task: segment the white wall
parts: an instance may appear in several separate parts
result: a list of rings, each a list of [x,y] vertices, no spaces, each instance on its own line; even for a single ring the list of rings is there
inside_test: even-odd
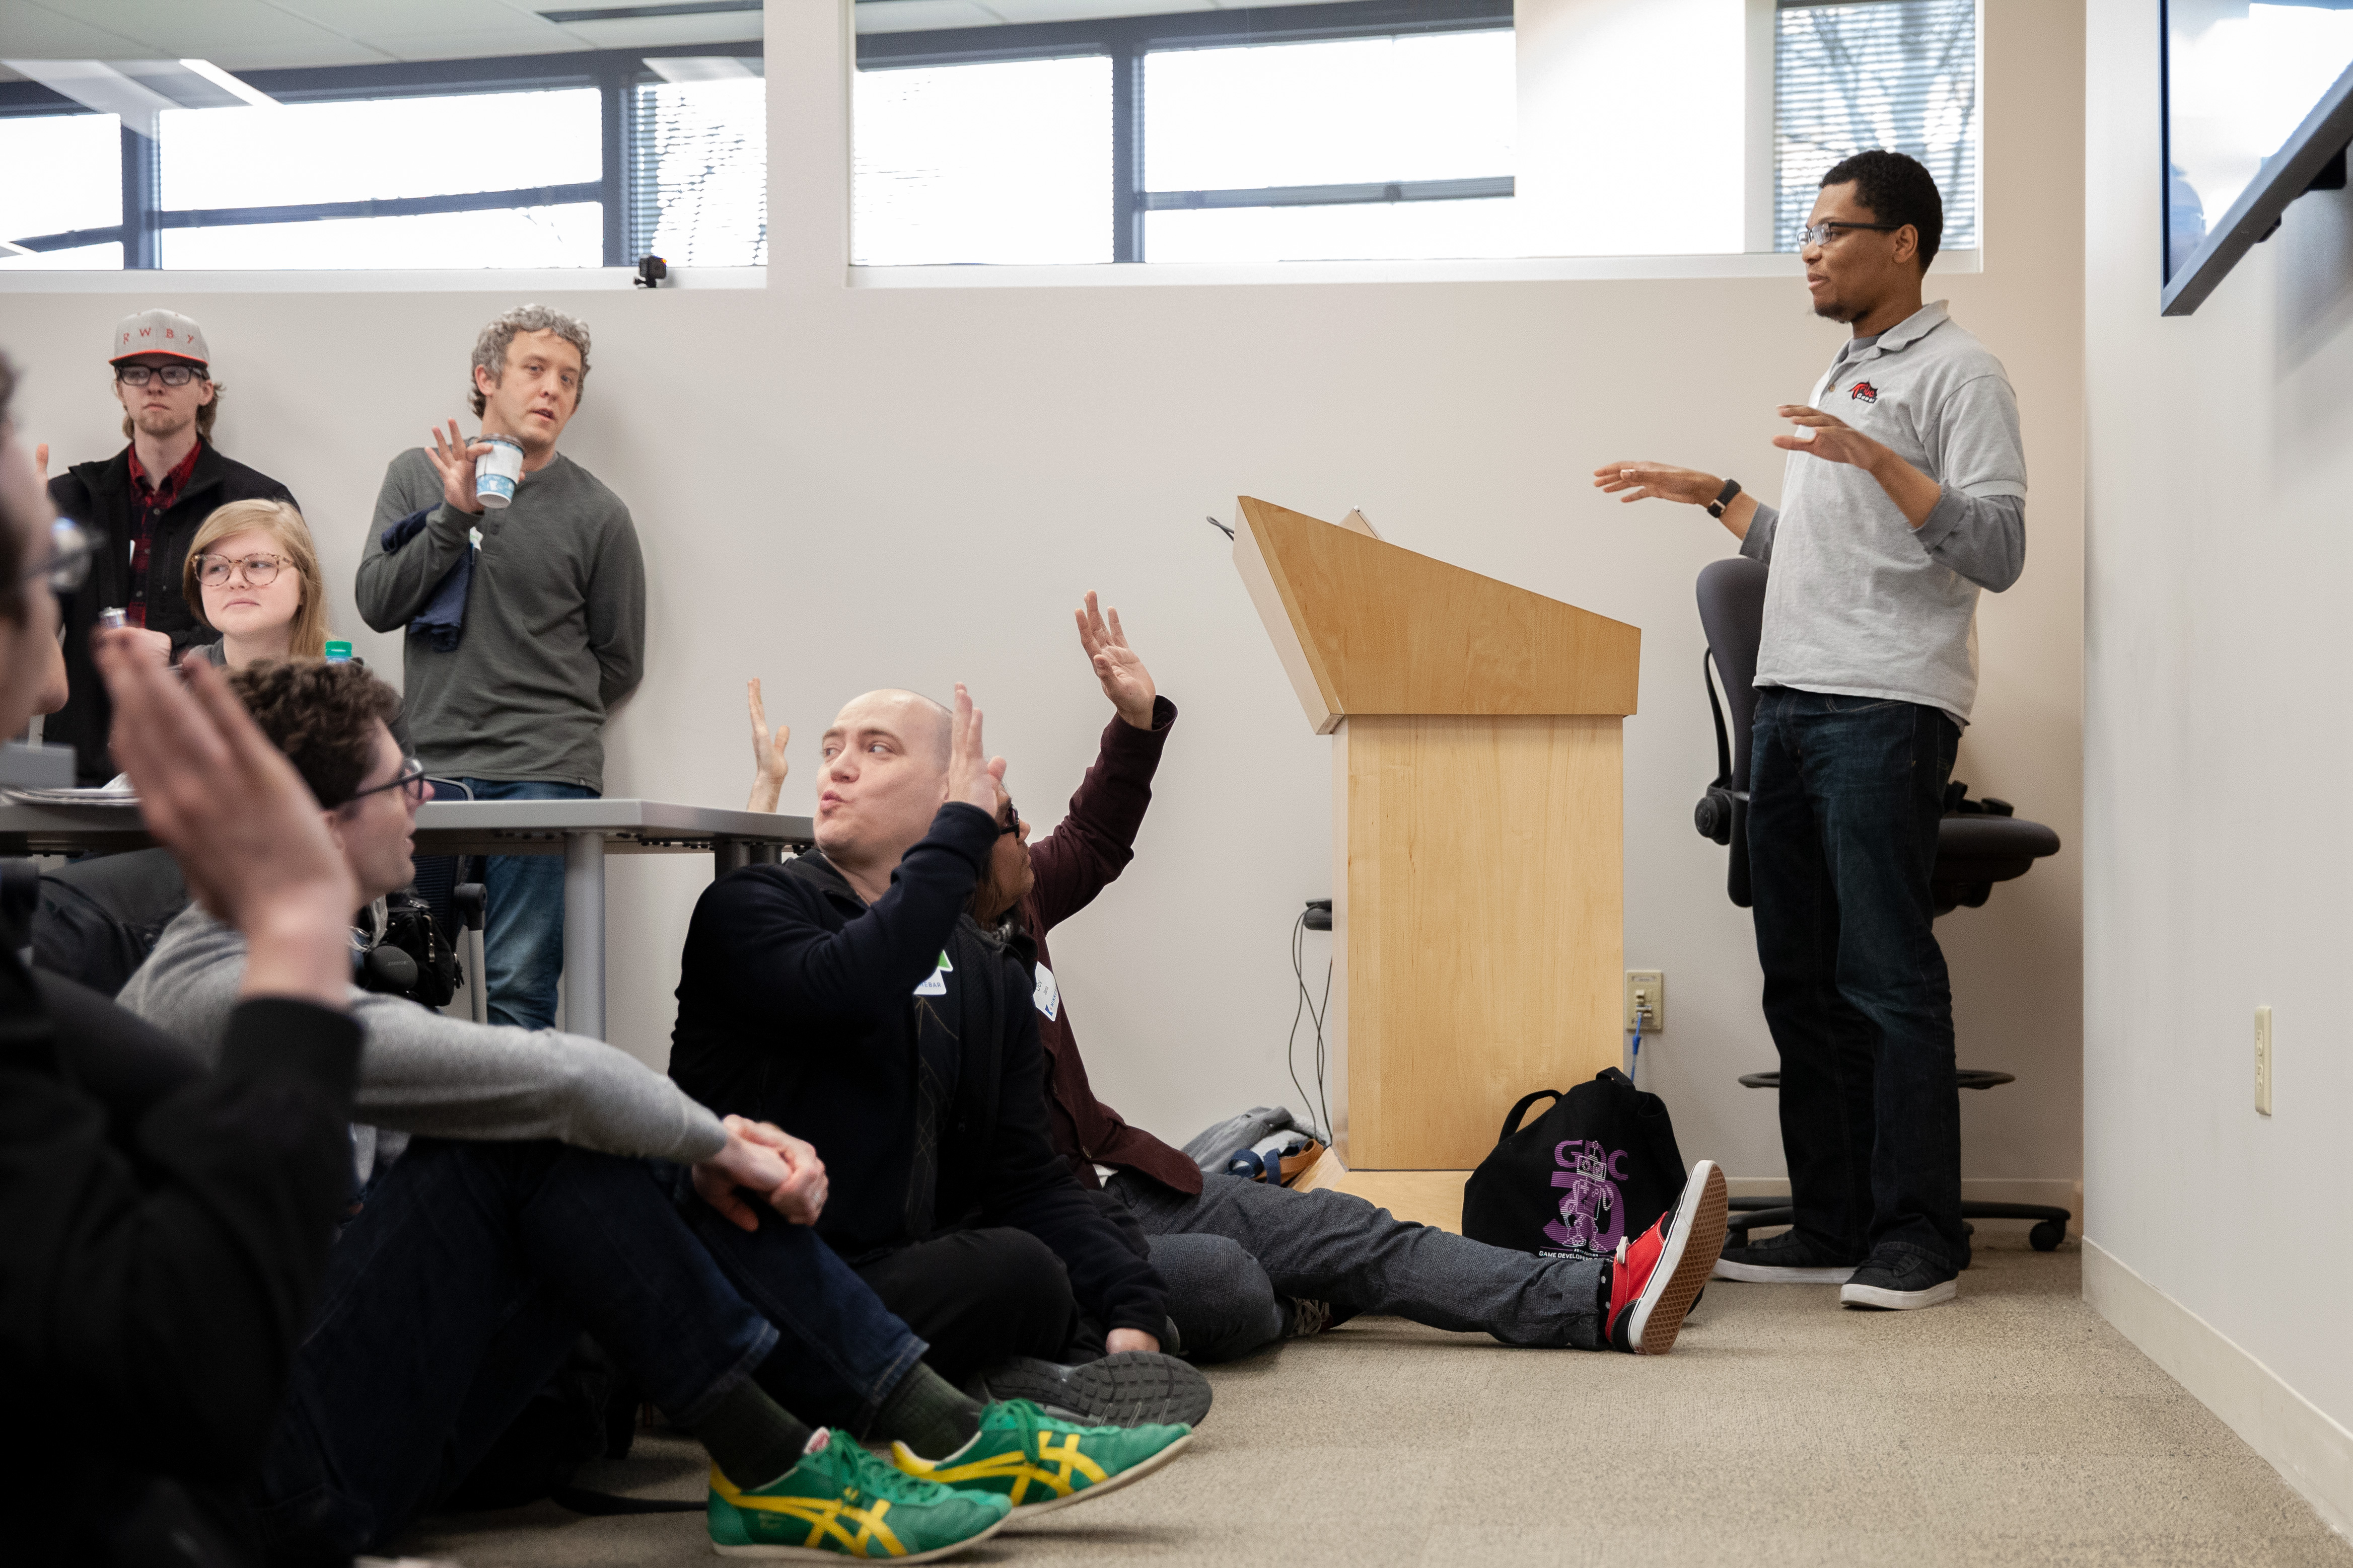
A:
[[[2353,1364],[2342,1331],[2353,1275],[2344,1205],[2353,1186],[2353,1026],[2348,1026],[2353,858],[2337,798],[2353,763],[2344,637],[2353,555],[2345,500],[2353,477],[2353,204],[2343,192],[2305,197],[2190,319],[2159,319],[2158,7],[2147,0],[2094,0],[2089,12],[2086,376],[2090,453],[2086,654],[2085,1174],[2088,1239],[2335,1423],[2341,1447],[2332,1483],[2242,1425],[2339,1525],[2353,1521]],[[2274,1114],[2253,1111],[2253,1015],[2258,1004],[2275,1013]],[[2226,1402],[2189,1370],[2177,1373],[2211,1404]]]
[[[1067,619],[1082,589],[1103,589],[1183,713],[1134,868],[1055,944],[1099,1092],[1145,1125],[1178,1139],[1236,1107],[1290,1097],[1281,1049],[1293,1005],[1285,938],[1303,900],[1330,892],[1329,742],[1312,735],[1206,514],[1246,492],[1331,518],[1360,504],[1391,540],[1644,627],[1642,711],[1627,724],[1628,963],[1668,971],[1670,1031],[1645,1051],[1646,1079],[1668,1096],[1686,1152],[1761,1178],[1782,1170],[1771,1101],[1733,1079],[1772,1062],[1746,916],[1724,899],[1725,853],[1692,832],[1690,808],[1714,767],[1691,582],[1731,542],[1695,510],[1620,507],[1587,488],[1597,463],[1644,454],[1732,472],[1768,497],[1779,489],[1773,406],[1805,395],[1841,331],[1809,316],[1796,280],[1286,284],[1258,287],[845,288],[844,96],[832,11],[810,2],[769,9],[776,267],[765,291],[539,294],[586,315],[596,331],[595,373],[567,447],[631,502],[648,546],[651,613],[648,685],[614,723],[608,792],[733,804],[748,778],[740,687],[755,673],[799,738],[786,809],[807,810],[810,743],[843,698],[876,684],[972,684],[1026,814],[1052,821],[1107,716]],[[1963,1058],[2021,1079],[1964,1107],[1968,1174],[2071,1194],[2079,1163],[2077,795],[2080,565],[2080,10],[2052,0],[1989,0],[1985,270],[1942,280],[1958,315],[2005,357],[2021,398],[2033,479],[2026,579],[1983,607],[1984,689],[1959,775],[2058,827],[2069,851],[1939,929],[1954,964]],[[0,291],[0,338],[29,370],[25,423],[76,458],[113,448],[99,342],[132,303],[166,302],[204,321],[229,389],[223,445],[287,480],[307,506],[343,591],[386,458],[461,408],[473,330],[516,291],[319,294],[254,277],[229,292],[177,292],[169,276],[133,294]],[[613,877],[611,1032],[654,1061],[666,1050],[678,942],[704,864],[634,860]],[[359,637],[369,658],[396,669],[393,640]]]

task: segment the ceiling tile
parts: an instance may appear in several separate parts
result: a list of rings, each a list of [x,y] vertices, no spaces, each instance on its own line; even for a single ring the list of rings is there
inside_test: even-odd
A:
[[[754,11],[671,17],[634,19],[614,22],[584,22],[565,24],[563,30],[595,48],[624,48],[759,41],[763,37],[761,14]],[[550,0],[550,8],[565,8]]]
[[[255,47],[274,52],[338,41],[332,33],[259,0],[173,0],[167,5],[153,0],[43,0],[47,7],[98,27],[141,41],[152,53],[169,57],[214,58],[231,48]]]
[[[136,37],[104,28],[55,7],[19,0],[0,0],[0,37],[6,40],[6,52],[23,58],[59,58],[120,57],[136,52]]]

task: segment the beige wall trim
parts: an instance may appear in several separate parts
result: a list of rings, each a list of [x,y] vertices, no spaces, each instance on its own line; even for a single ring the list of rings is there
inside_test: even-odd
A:
[[[2132,1342],[2217,1415],[2284,1477],[2338,1534],[2353,1535],[2353,1435],[2262,1363],[2091,1239],[2083,1247],[2083,1297]]]

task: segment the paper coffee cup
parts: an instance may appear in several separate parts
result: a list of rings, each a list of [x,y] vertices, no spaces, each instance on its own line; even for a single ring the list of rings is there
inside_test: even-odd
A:
[[[478,503],[487,510],[501,510],[511,505],[522,467],[523,452],[519,444],[509,437],[486,435],[479,438],[492,448],[476,459]]]

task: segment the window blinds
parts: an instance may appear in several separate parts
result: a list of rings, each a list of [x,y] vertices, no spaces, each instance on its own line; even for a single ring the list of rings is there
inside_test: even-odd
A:
[[[1968,248],[1978,244],[1978,56],[1976,0],[1855,0],[1843,4],[1791,4],[1785,0],[1778,11],[1775,63],[1775,249],[1792,252],[1817,195],[1820,177],[1834,163],[1854,153],[1882,146],[1919,158],[1936,179],[1944,201],[1943,248]]]
[[[628,141],[628,256],[661,255],[673,265],[754,266],[765,264],[766,188],[765,82],[751,79],[649,83],[635,89]]]

